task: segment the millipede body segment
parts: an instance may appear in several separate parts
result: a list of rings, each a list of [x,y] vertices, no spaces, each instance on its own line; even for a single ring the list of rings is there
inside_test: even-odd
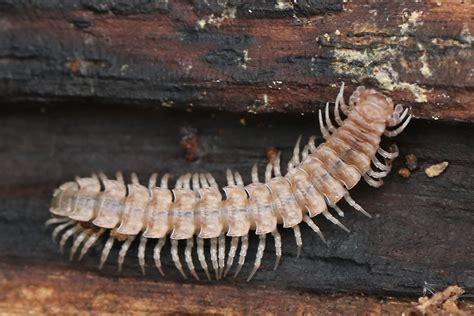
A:
[[[157,187],[157,174],[152,175],[147,186],[140,184],[136,175],[132,173],[131,184],[126,184],[120,171],[113,180],[101,173],[88,178],[77,178],[60,186],[54,193],[50,209],[53,217],[47,221],[47,225],[57,224],[53,231],[53,240],[61,234],[60,247],[61,253],[67,241],[74,236],[70,256],[72,260],[80,248],[80,260],[100,238],[105,237],[100,263],[100,269],[105,262],[114,243],[121,242],[118,264],[120,270],[129,247],[135,238],[139,238],[138,255],[140,270],[145,273],[145,251],[149,239],[155,241],[153,256],[157,269],[164,275],[161,263],[161,251],[169,237],[171,244],[171,257],[176,267],[186,279],[186,275],[178,249],[178,241],[185,240],[184,261],[190,274],[199,279],[193,260],[192,251],[196,242],[198,260],[207,277],[211,279],[204,249],[205,242],[210,243],[210,259],[216,280],[226,276],[238,255],[234,276],[238,275],[245,261],[248,247],[248,235],[252,230],[260,237],[254,267],[247,280],[252,278],[260,266],[264,251],[267,235],[271,234],[274,240],[276,256],[275,270],[282,255],[282,241],[277,227],[292,228],[300,256],[302,241],[299,224],[304,222],[326,243],[325,237],[312,218],[320,215],[344,230],[349,231],[328,209],[334,210],[340,217],[344,213],[336,204],[343,199],[358,211],[369,217],[368,213],[350,197],[349,192],[362,178],[371,186],[380,187],[391,168],[391,162],[399,154],[395,144],[389,152],[379,147],[382,135],[390,137],[398,135],[409,123],[411,116],[401,105],[394,105],[391,99],[374,90],[358,87],[350,98],[348,106],[343,100],[344,83],[335,101],[334,118],[338,126],[334,125],[329,115],[329,103],[319,114],[319,123],[325,142],[316,147],[314,135],[300,152],[300,139],[298,139],[285,175],[280,171],[280,153],[266,165],[264,182],[260,182],[256,165],[252,169],[252,183],[245,185],[239,173],[227,170],[227,185],[221,190],[211,174],[186,174],[178,178],[173,189],[168,188],[169,175],[165,174]],[[226,255],[226,237],[230,237],[230,247]],[[340,110],[346,117],[343,121]]]

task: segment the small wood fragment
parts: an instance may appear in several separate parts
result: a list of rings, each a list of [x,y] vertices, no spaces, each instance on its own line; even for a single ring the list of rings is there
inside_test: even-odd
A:
[[[425,172],[428,177],[436,177],[438,176],[445,171],[449,164],[447,161],[442,162],[437,164],[435,164],[425,169]]]
[[[412,153],[405,156],[405,164],[409,171],[413,171],[417,169],[418,169],[418,163],[417,156],[413,153]]]
[[[414,307],[407,310],[402,315],[454,315],[463,316],[468,314],[462,310],[458,308],[457,302],[460,296],[464,294],[464,290],[460,287],[455,285],[456,286],[450,286],[441,292],[438,292],[432,295],[430,298],[426,296],[420,297],[418,301],[419,304]]]
[[[267,161],[271,163],[277,158],[278,154],[279,151],[277,147],[273,146],[269,146],[265,149],[267,160]]]
[[[398,174],[399,172],[399,175],[405,178],[406,178],[410,177],[411,173],[409,169],[404,167],[402,168],[400,168]]]
[[[184,151],[185,159],[188,161],[196,161],[199,157],[200,143],[197,130],[195,128],[185,127],[181,129],[181,134],[183,135],[181,139],[180,144]]]

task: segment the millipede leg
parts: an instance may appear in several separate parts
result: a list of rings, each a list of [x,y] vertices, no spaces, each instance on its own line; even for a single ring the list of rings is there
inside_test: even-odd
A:
[[[329,102],[327,102],[325,108],[325,121],[328,128],[328,130],[331,134],[335,132],[336,130],[336,129],[332,123],[331,118],[330,120],[329,109]]]
[[[148,239],[142,235],[140,239],[140,241],[138,249],[138,255],[137,255],[139,262],[139,264],[142,275],[145,275],[145,259],[146,247]]]
[[[100,172],[99,171],[98,176],[99,178],[102,183],[103,183],[108,180],[108,177],[104,174],[106,173]]]
[[[176,181],[175,186],[176,189],[179,189],[183,187],[183,182],[184,176],[180,176]]]
[[[258,171],[258,167],[256,163],[255,163],[252,168],[251,173],[251,178],[253,183],[257,183],[259,182]]]
[[[199,280],[199,276],[197,274],[195,270],[194,264],[192,260],[192,250],[194,246],[194,242],[193,237],[186,239],[185,257],[185,261],[189,269],[191,274],[195,279]]]
[[[168,189],[168,185],[169,177],[170,177],[169,173],[167,173],[163,175],[161,179],[160,187],[164,189]]]
[[[274,175],[278,177],[281,176],[281,169],[280,165],[281,157],[281,151],[278,151],[277,155],[274,161],[273,160],[273,165]]]
[[[139,180],[137,174],[133,172],[131,175],[131,183],[137,185],[139,184]]]
[[[122,270],[123,263],[126,255],[131,244],[134,241],[135,237],[136,236],[128,236],[127,240],[123,243],[121,248],[119,252],[118,261],[118,271],[121,272]]]
[[[124,178],[122,173],[121,171],[117,171],[115,175],[117,180],[118,181],[125,184]]]
[[[234,174],[236,185],[240,186],[244,186],[244,183],[242,178],[239,172],[235,172]]]
[[[183,277],[185,279],[187,279],[187,277],[183,270],[179,257],[178,250],[178,240],[172,239],[171,240],[171,253],[172,259],[176,267]]]
[[[63,223],[69,221],[69,218],[65,217],[61,218],[51,218],[46,221],[44,225],[45,227],[49,227],[48,226],[60,223]]]
[[[323,234],[320,229],[308,215],[304,215],[303,219],[307,224],[320,238],[326,245],[327,243],[327,242]]]
[[[405,108],[401,115],[400,116],[397,124],[398,124],[404,120],[408,114],[409,110],[408,108]]]
[[[222,278],[225,266],[225,255],[226,243],[225,234],[223,233],[219,236],[218,243],[218,250],[219,270],[219,278]]]
[[[207,178],[206,179],[206,175],[201,173],[202,174],[199,174],[200,181],[201,187],[205,188],[209,188],[210,186],[210,185]]]
[[[197,251],[198,259],[209,281],[211,279],[205,257],[204,246],[204,239],[199,237],[197,237]]]
[[[259,268],[261,264],[261,262],[265,248],[265,245],[266,235],[264,234],[260,235],[259,236],[259,243],[257,251],[256,258],[254,265],[254,267],[247,280],[248,283],[253,277]]]
[[[231,242],[231,243],[228,255],[227,265],[224,274],[224,276],[225,278],[230,269],[233,263],[235,255],[237,250],[239,239],[239,237],[232,237]]]
[[[309,145],[305,145],[305,147],[304,147],[302,152],[301,155],[302,158],[301,161],[304,161],[307,157],[309,154]]]
[[[193,173],[192,180],[192,187],[193,191],[198,192],[199,188],[200,188],[199,179],[199,174],[195,173],[194,175]]]
[[[320,126],[320,130],[322,134],[324,139],[327,140],[329,137],[330,136],[328,131],[323,122],[322,113],[322,112],[320,109],[318,112],[318,118]]]
[[[387,176],[387,175],[390,170],[378,172],[374,171],[373,169],[369,167],[369,171],[368,169],[367,173],[370,177],[378,179]]]
[[[388,137],[394,137],[401,133],[407,126],[411,120],[412,116],[413,115],[409,115],[407,119],[404,122],[404,123],[394,130],[391,131],[387,130],[384,131],[384,135]]]
[[[399,154],[398,147],[395,147],[395,151],[394,152],[390,152],[386,151],[380,147],[377,149],[377,153],[378,153],[383,157],[387,159],[392,160],[396,158]]]
[[[308,143],[309,149],[311,153],[315,153],[317,148],[315,143],[316,139],[316,136],[313,135],[309,138]]]
[[[99,266],[99,270],[101,270],[109,255],[111,249],[114,243],[115,239],[113,236],[109,236],[109,237],[104,246],[101,256],[101,258]]]
[[[218,188],[218,185],[215,179],[210,173],[206,173],[206,177],[209,183],[212,188]]]
[[[344,197],[344,198],[349,205],[366,216],[370,218],[372,218],[372,216],[367,212],[358,204],[355,202],[349,194],[348,192]]]
[[[387,126],[392,127],[393,127],[399,124],[404,120],[408,113],[409,109],[407,108],[403,109],[403,107],[401,104],[397,104],[394,111],[392,115],[392,118],[387,121]]]
[[[288,171],[292,169],[300,162],[299,157],[300,149],[301,135],[300,135],[297,140],[294,148],[292,157],[288,163],[287,171],[288,169]]]
[[[65,229],[66,228],[74,224],[76,222],[73,220],[69,220],[69,221],[63,224],[59,225],[53,230],[52,235],[53,242],[55,241],[59,233]]]
[[[392,144],[389,148],[393,150],[389,152],[390,151],[383,150],[380,146],[377,150],[378,155],[379,154],[386,159],[387,159],[391,162],[393,159],[397,158],[400,153],[397,144]]]
[[[148,187],[150,190],[156,187],[156,183],[158,175],[157,173],[153,173],[150,177],[149,180]]]
[[[217,252],[217,238],[212,238],[210,239],[211,245],[210,251],[211,261],[212,265],[215,272],[216,279],[218,280],[219,278],[219,270]]]
[[[344,97],[344,88],[345,86],[344,81],[341,85],[341,87],[336,99],[335,103],[338,105],[340,104],[340,107],[343,113],[347,116],[349,112],[349,110],[345,102]]]
[[[345,231],[349,233],[351,231],[338,220],[334,217],[327,211],[327,210],[322,212],[323,216],[334,224],[336,225]]]
[[[302,245],[303,245],[301,233],[299,225],[296,225],[292,227],[294,231],[295,241],[296,239],[297,251],[297,258],[299,258],[301,253]]]
[[[341,217],[344,217],[344,212],[335,204],[331,203],[327,203],[329,206],[330,207],[335,210],[337,214]],[[328,200],[327,202],[329,202]]]
[[[272,177],[272,173],[273,165],[271,162],[268,162],[266,166],[265,173],[265,182],[269,182],[270,181]]]
[[[340,94],[341,94],[340,92],[336,98],[334,109],[334,114],[336,122],[339,126],[341,126],[343,122],[340,116],[340,101],[341,97]]]
[[[78,225],[68,229],[63,235],[60,241],[60,253],[63,254],[64,252],[64,248],[65,244],[69,238],[79,230],[80,230],[80,226]]]
[[[226,177],[228,186],[234,186],[236,185],[232,171],[229,169],[227,169],[226,172]]]
[[[192,173],[188,173],[186,174],[185,174],[182,181],[183,189],[188,190],[192,189],[191,188],[190,184],[192,175],[190,174]]]
[[[69,260],[72,261],[75,254],[82,243],[88,235],[89,232],[87,230],[83,230],[79,235],[78,234],[74,240],[73,245],[71,249]]]
[[[105,231],[105,229],[102,229],[90,236],[86,242],[81,250],[78,260],[78,261],[82,260],[83,257],[88,251],[92,246],[100,237]]]
[[[384,184],[383,180],[379,179],[380,180],[375,180],[371,178],[371,177],[366,174],[364,174],[363,177],[367,184],[369,184],[369,185],[377,188],[383,185]]]
[[[162,276],[164,276],[165,275],[162,269],[161,264],[161,251],[166,242],[166,237],[162,237],[164,238],[159,238],[157,244],[155,245],[153,257],[155,264],[155,265]]]
[[[372,159],[372,163],[379,169],[383,171],[390,171],[392,166],[384,164],[374,155],[374,157]]]
[[[274,268],[274,270],[277,270],[278,266],[282,256],[282,243],[281,236],[277,229],[275,229],[272,233],[275,243],[275,252],[276,258]]]
[[[241,237],[241,245],[238,263],[238,266],[235,272],[234,277],[234,278],[237,277],[245,262],[245,260],[248,248],[248,235],[246,235]]]

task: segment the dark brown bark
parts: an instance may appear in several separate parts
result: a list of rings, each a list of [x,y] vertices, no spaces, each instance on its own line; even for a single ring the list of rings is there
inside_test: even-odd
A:
[[[12,270],[12,265],[0,263],[0,312],[7,314],[66,314],[70,315],[125,314],[133,314],[186,315],[190,314],[207,315],[308,315],[400,315],[415,305],[407,299],[381,298],[356,295],[321,295],[298,290],[288,290],[271,288],[259,285],[253,285],[249,288],[224,284],[207,285],[199,284],[182,284],[166,281],[141,280],[133,277],[116,279],[100,276],[94,273],[77,271],[60,268],[46,267],[33,264],[17,267]],[[468,314],[474,313],[474,304],[468,302],[460,303],[460,309]]]
[[[348,93],[361,83],[384,90],[397,101],[413,107],[413,113],[419,118],[474,121],[473,90],[472,5],[469,1],[461,2],[449,1],[437,6],[436,1],[351,1],[344,4],[342,0],[300,1],[296,4],[290,1],[120,1],[41,1],[3,0],[0,4],[0,99],[4,104],[25,101],[67,104],[81,100],[98,104],[128,104],[158,106],[215,108],[239,112],[313,112],[326,102],[334,100],[341,80],[349,84]]]

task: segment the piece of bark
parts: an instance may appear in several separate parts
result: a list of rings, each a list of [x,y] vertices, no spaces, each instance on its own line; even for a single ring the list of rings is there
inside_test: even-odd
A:
[[[131,172],[137,172],[143,184],[154,171],[162,175],[169,170],[175,177],[191,171],[210,171],[222,186],[225,182],[225,168],[239,171],[249,184],[251,166],[258,161],[262,177],[266,160],[266,147],[275,146],[282,150],[283,172],[298,135],[304,135],[303,142],[313,133],[318,135],[317,142],[322,141],[316,122],[316,116],[269,115],[247,116],[245,127],[240,122],[241,116],[203,112],[145,111],[95,109],[72,106],[68,108],[52,108],[42,112],[35,109],[5,112],[0,118],[0,162],[0,262],[29,266],[34,263],[46,270],[58,267],[119,280],[137,276],[138,282],[162,281],[153,265],[151,252],[154,242],[150,240],[145,277],[139,277],[136,243],[129,251],[122,274],[117,273],[117,248],[113,250],[102,272],[97,271],[101,248],[94,249],[80,262],[68,262],[69,251],[63,256],[59,255],[57,243],[50,241],[51,229],[45,230],[43,225],[49,216],[48,205],[54,188],[78,175],[87,176],[94,172],[102,171],[112,177],[117,170],[123,170],[128,181]],[[370,220],[341,202],[341,207],[346,213],[342,221],[351,231],[350,235],[320,217],[314,218],[328,241],[327,248],[305,224],[301,228],[304,242],[301,259],[296,258],[296,247],[292,230],[279,228],[283,239],[283,258],[278,271],[272,271],[275,258],[272,237],[268,239],[262,266],[251,283],[244,282],[255,259],[257,238],[251,233],[250,248],[245,267],[238,279],[228,278],[220,283],[250,291],[259,285],[323,292],[349,291],[377,294],[420,295],[425,281],[440,289],[456,283],[470,293],[474,290],[474,237],[471,233],[473,221],[474,159],[472,152],[474,143],[472,126],[414,121],[396,140],[401,152],[383,186],[379,190],[362,183],[351,191],[352,197],[374,216]],[[200,133],[200,159],[194,162],[187,161],[180,145],[182,126],[195,128]],[[401,178],[396,172],[404,163],[403,156],[413,152],[418,158],[420,170],[407,179]],[[183,281],[170,259],[168,243],[163,252],[163,263],[167,279],[188,284],[193,281]],[[430,179],[422,172],[427,165],[448,159],[451,165],[442,176]],[[384,143],[386,150],[391,142]]]
[[[240,112],[281,112],[310,113],[316,111],[327,101],[334,101],[340,82],[347,82],[349,95],[357,85],[363,84],[384,90],[397,102],[413,107],[413,114],[419,118],[473,121],[474,117],[474,70],[472,4],[468,1],[460,2],[450,1],[396,1],[331,0],[317,1],[249,1],[140,1],[128,2],[113,0],[105,2],[72,0],[65,3],[56,0],[32,1],[5,0],[0,3],[0,100],[3,104],[27,101],[64,104],[94,101],[96,105],[117,104],[187,108],[209,108]]]
[[[0,312],[6,314],[66,314],[70,315],[125,314],[143,315],[148,314],[171,315],[195,314],[216,315],[336,315],[344,314],[357,315],[400,315],[412,304],[406,299],[384,298],[347,294],[325,295],[297,290],[281,289],[258,285],[250,285],[248,290],[242,286],[233,286],[226,284],[183,284],[167,281],[155,281],[132,277],[124,278],[113,278],[101,276],[94,273],[50,266],[46,267],[37,264],[19,265],[0,262]],[[468,302],[461,305],[461,309],[470,314],[474,313],[474,304]]]

